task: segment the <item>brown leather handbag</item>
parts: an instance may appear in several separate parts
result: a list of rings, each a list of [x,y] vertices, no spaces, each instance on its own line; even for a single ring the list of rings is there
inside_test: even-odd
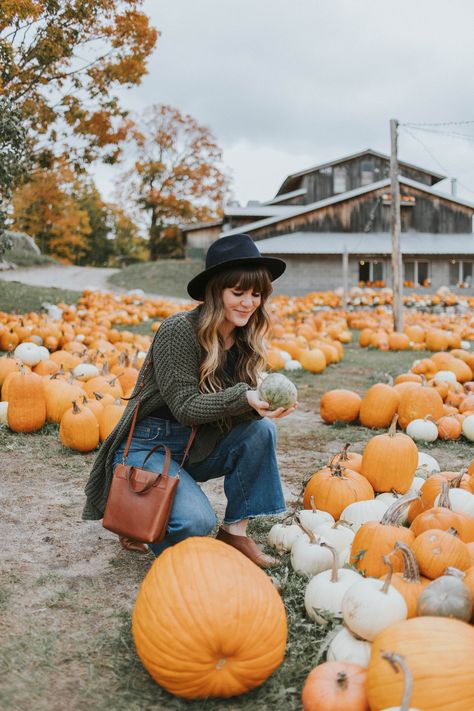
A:
[[[121,462],[115,465],[110,489],[103,518],[103,526],[110,531],[142,543],[157,543],[163,540],[166,534],[167,526],[179,480],[179,475],[196,433],[197,428],[193,427],[177,475],[169,476],[171,453],[168,447],[163,444],[156,445],[145,457],[142,467],[136,467],[125,464],[132,439],[140,403],[138,401]],[[166,454],[162,472],[154,472],[144,468],[149,457],[161,447]]]

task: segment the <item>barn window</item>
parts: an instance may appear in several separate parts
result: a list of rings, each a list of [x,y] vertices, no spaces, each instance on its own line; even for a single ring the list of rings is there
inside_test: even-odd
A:
[[[359,284],[362,285],[384,286],[384,265],[383,261],[377,260],[359,260]]]
[[[474,267],[472,261],[460,261],[452,259],[449,264],[449,284],[452,286],[458,286],[469,287],[473,285]]]
[[[414,260],[409,260],[404,262],[404,285],[408,287],[419,286],[428,286],[430,283],[430,264],[428,261]]]
[[[369,160],[365,160],[361,162],[361,185],[363,186],[374,182],[374,165],[373,161]]]
[[[333,177],[333,192],[336,194],[345,192],[347,189],[346,184],[347,182],[346,177],[346,171],[345,167],[335,167]]]

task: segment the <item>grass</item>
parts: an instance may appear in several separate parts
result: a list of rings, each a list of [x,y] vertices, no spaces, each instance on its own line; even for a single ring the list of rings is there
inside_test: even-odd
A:
[[[0,311],[11,313],[26,313],[32,311],[40,311],[44,302],[52,304],[63,303],[71,304],[76,303],[82,292],[52,287],[31,286],[14,281],[4,281],[0,279]]]
[[[50,256],[42,254],[36,254],[33,252],[14,245],[12,249],[6,251],[4,255],[4,260],[20,267],[43,266],[54,264],[58,264],[57,260],[56,260]]]
[[[190,279],[204,268],[204,264],[202,260],[188,258],[183,260],[163,259],[155,262],[139,263],[125,267],[121,271],[114,274],[108,280],[110,285],[127,289],[139,288],[148,293],[189,299],[186,289],[186,285]]]

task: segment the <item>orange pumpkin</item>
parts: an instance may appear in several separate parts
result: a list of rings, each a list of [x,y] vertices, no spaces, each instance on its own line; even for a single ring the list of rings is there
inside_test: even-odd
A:
[[[369,428],[385,428],[389,426],[398,408],[400,400],[400,396],[396,390],[390,386],[382,383],[377,383],[369,388],[362,400],[360,407],[359,419],[362,425]]]
[[[311,498],[313,497],[318,509],[329,512],[337,521],[345,507],[354,502],[374,499],[374,492],[368,481],[360,474],[344,467],[338,463],[324,468],[312,475],[305,488],[303,505],[305,509],[311,509]]]
[[[414,419],[422,419],[429,415],[433,417],[435,421],[441,418],[444,413],[442,396],[433,388],[421,385],[405,391],[401,395],[398,410],[400,427],[406,429],[407,425]]]
[[[417,536],[411,546],[417,560],[421,573],[432,580],[442,575],[447,567],[454,567],[460,570],[466,570],[470,565],[470,558],[468,550],[465,543],[451,533],[436,529],[432,529],[424,532]]]
[[[132,633],[138,655],[147,670],[157,683],[171,693],[188,699],[235,696],[261,685],[282,662],[285,654],[287,631],[285,608],[279,594],[266,574],[256,565],[234,548],[210,537],[190,537],[169,548],[153,562],[140,588],[132,614]],[[212,575],[212,585],[207,584]]]
[[[425,586],[431,581],[427,578],[420,576],[419,568],[415,557],[410,547],[400,541],[396,541],[393,551],[386,556],[386,561],[390,568],[389,575],[389,584],[396,588],[403,597],[407,605],[408,614],[408,618],[416,616],[417,610],[418,599]],[[398,550],[403,557],[403,571],[394,573],[391,561],[391,556]]]
[[[314,668],[306,678],[302,693],[303,711],[309,711],[363,711],[370,711],[366,691],[366,669],[350,662],[328,661]]]
[[[353,391],[341,389],[327,391],[320,400],[320,414],[322,419],[327,423],[332,424],[336,422],[353,422],[358,418],[361,403],[361,399],[359,395]]]
[[[368,480],[376,492],[387,492],[393,490],[403,494],[410,488],[418,463],[418,448],[411,438],[404,434],[396,432],[396,417],[395,417],[388,433],[375,436],[369,440],[364,450],[362,460],[362,473]]]
[[[93,451],[99,443],[99,425],[93,412],[86,407],[80,409],[73,400],[73,406],[64,413],[61,419],[59,430],[59,438],[63,445],[76,451],[85,452]]]
[[[7,420],[9,428],[15,432],[31,433],[40,429],[45,424],[46,418],[46,406],[43,391],[41,377],[34,373],[27,371],[20,365],[20,372],[12,374],[11,380],[9,386]]]

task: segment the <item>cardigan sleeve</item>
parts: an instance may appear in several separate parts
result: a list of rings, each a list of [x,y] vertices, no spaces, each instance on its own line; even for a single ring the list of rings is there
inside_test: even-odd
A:
[[[217,393],[203,394],[199,391],[199,349],[193,327],[186,317],[176,317],[164,321],[157,332],[153,347],[152,359],[157,385],[164,400],[177,420],[185,425],[198,425],[213,422],[223,417],[243,414],[252,411],[245,394],[251,387],[245,383],[238,383]]]

